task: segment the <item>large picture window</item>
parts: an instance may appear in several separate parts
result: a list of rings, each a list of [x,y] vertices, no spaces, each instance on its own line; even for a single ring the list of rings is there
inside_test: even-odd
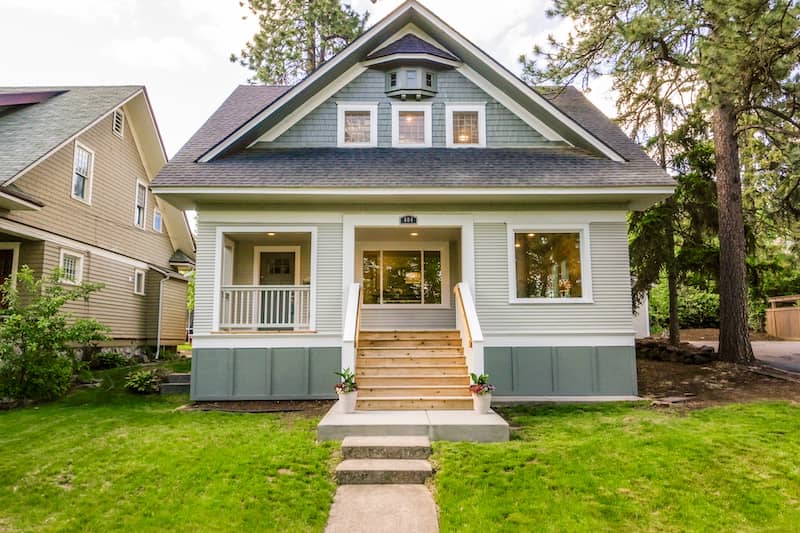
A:
[[[584,278],[587,268],[587,249],[584,242],[585,236],[583,231],[563,230],[549,230],[545,231],[529,230],[514,230],[512,234],[513,252],[513,299],[520,301],[550,300],[555,301],[587,301],[590,297],[590,287]]]
[[[442,289],[446,281],[443,249],[431,249],[427,248],[417,250],[363,250],[362,255],[362,269],[363,303],[367,305],[393,304],[402,305],[414,304],[419,305],[437,305],[448,304]]]

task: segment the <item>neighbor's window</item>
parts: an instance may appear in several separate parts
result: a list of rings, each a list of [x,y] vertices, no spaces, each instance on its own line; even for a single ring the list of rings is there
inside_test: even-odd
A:
[[[546,233],[540,232],[514,232],[516,279],[516,298],[579,298],[583,296],[581,273],[581,232]]]
[[[442,304],[442,253],[438,250],[384,250],[382,251],[363,251],[362,263],[363,304]]]
[[[81,145],[76,143],[74,150],[74,161],[72,187],[72,197],[88,203],[90,199],[91,183],[93,171],[94,156],[93,152]]]
[[[371,122],[371,115],[370,111],[346,111],[344,115],[345,119],[344,140],[346,144],[364,144],[370,142]]]
[[[163,232],[163,223],[162,216],[160,211],[156,209],[153,215],[153,230],[159,233]]]
[[[424,144],[425,140],[425,111],[400,111],[398,115],[399,117],[399,125],[398,123],[399,133],[398,140],[400,144],[410,144],[415,145],[420,144]]]
[[[145,272],[141,270],[134,270],[134,293],[138,295],[145,295]]]
[[[452,140],[454,144],[479,144],[479,115],[477,111],[453,111],[453,138]]]
[[[135,219],[135,225],[143,229],[145,228],[146,214],[147,188],[145,184],[138,182],[136,189]]]
[[[83,256],[79,254],[61,250],[60,261],[59,267],[61,271],[61,283],[78,284],[82,282],[82,276]]]

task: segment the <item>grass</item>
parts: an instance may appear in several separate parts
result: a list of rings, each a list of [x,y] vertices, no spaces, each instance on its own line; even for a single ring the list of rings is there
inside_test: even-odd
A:
[[[739,404],[684,413],[626,405],[538,407],[515,407],[503,413],[519,429],[513,441],[498,444],[436,443],[434,459],[438,465],[436,488],[442,531],[800,531],[800,407],[786,403]]]
[[[260,415],[174,411],[187,397],[140,397],[125,393],[120,384],[130,368],[105,371],[101,388],[82,390],[59,402],[0,414],[0,531],[322,531],[335,488],[329,469],[334,445],[315,443],[316,420],[302,415]],[[182,370],[183,361],[167,363],[173,369]]]

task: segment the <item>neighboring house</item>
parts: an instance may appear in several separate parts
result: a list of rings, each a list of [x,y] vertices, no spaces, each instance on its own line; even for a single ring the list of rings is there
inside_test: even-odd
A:
[[[150,181],[167,161],[144,86],[118,86],[110,87],[0,87],[0,281],[14,275],[20,266],[27,265],[39,275],[48,275],[59,266],[63,270],[63,284],[102,283],[105,287],[84,301],[70,303],[65,308],[77,316],[93,317],[111,328],[112,345],[131,348],[182,343],[185,334],[187,281],[177,269],[193,267],[194,242],[183,212],[153,196],[149,189]]]
[[[152,190],[179,208],[198,210],[198,253],[194,331],[192,394],[198,400],[305,398],[331,398],[338,368],[356,368],[361,408],[469,408],[467,371],[488,372],[502,397],[630,396],[637,393],[626,216],[629,210],[643,209],[670,195],[675,184],[643,151],[574,88],[532,89],[415,1],[408,1],[294,87],[239,86],[156,178]]]

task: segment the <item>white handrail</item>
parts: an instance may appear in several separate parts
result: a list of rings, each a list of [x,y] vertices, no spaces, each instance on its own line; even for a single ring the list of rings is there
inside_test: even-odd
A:
[[[455,286],[454,291],[457,306],[456,321],[457,327],[460,332],[469,371],[480,375],[484,373],[484,339],[473,298],[469,287],[465,282],[460,282]]]
[[[349,287],[346,301],[343,325],[343,338],[341,368],[354,370],[355,366],[355,351],[358,338],[360,315],[361,286],[359,283],[352,283]]]

